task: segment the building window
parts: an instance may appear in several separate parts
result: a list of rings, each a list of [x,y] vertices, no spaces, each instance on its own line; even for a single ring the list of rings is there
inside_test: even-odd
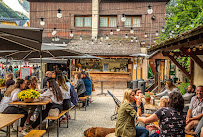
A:
[[[141,27],[141,16],[136,16],[138,17],[126,17],[126,21],[124,23],[124,27]]]
[[[88,17],[78,16],[79,17],[75,17],[75,27],[91,27],[92,25],[92,17]]]
[[[114,17],[110,16],[112,17],[100,17],[100,27],[116,27],[117,25],[117,17],[116,16]]]

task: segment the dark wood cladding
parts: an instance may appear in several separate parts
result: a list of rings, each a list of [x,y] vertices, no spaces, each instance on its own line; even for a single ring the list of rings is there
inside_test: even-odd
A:
[[[104,2],[110,3],[113,2],[168,2],[171,0],[103,0],[99,1],[103,3]],[[28,0],[26,1],[33,2],[84,2],[82,3],[86,2],[90,2],[91,4],[92,0]]]
[[[151,20],[152,22],[152,41],[156,38],[155,34],[157,30],[160,33],[162,27],[165,23],[165,8],[167,0],[157,0],[158,1],[164,1],[162,2],[156,2],[156,0],[153,0],[153,2],[149,1],[152,6],[153,12],[151,15],[147,14],[148,5],[148,1],[146,2],[137,2],[136,0],[129,2],[124,2],[125,0],[115,2],[111,1],[105,2],[107,0],[101,0],[99,7],[99,15],[112,15],[117,16],[117,23],[122,31],[116,32],[116,27],[112,28],[107,28],[99,27],[99,36],[109,35],[111,29],[114,31],[114,35],[112,37],[122,36],[123,38],[127,33],[130,37],[136,35],[141,41],[144,40],[149,42],[150,39],[149,34],[151,31]],[[61,2],[60,0],[56,2],[52,1],[53,2],[47,2],[48,0],[45,2],[37,2],[34,0],[27,0],[30,1],[30,21],[31,27],[44,28],[43,37],[52,37],[51,33],[53,28],[57,28],[57,36],[65,38],[69,38],[70,30],[73,29],[74,36],[78,36],[83,35],[91,38],[92,28],[88,27],[83,28],[74,26],[74,17],[79,15],[90,16],[92,15],[92,3],[85,0],[82,2],[77,2],[77,0],[73,0],[76,2],[70,2],[69,0]],[[130,34],[130,27],[124,27],[124,23],[120,20],[123,13],[127,16],[141,16],[141,27],[134,27],[134,34]],[[63,15],[61,19],[57,18],[57,11],[60,7]],[[40,25],[40,18],[44,18],[46,24],[43,26]],[[152,21],[151,18],[153,14],[156,18],[156,19]],[[149,35],[146,39],[144,36],[145,32]]]

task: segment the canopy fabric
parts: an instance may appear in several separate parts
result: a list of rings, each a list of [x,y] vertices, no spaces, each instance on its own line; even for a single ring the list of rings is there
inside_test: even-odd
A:
[[[67,59],[56,59],[46,58],[42,58],[42,63],[56,63],[67,64]],[[40,63],[40,58],[33,58],[31,59],[27,60],[31,63]]]
[[[86,54],[82,56],[59,56],[56,58],[70,59],[104,59],[99,57],[98,57]]]
[[[42,39],[42,35],[43,29],[37,28],[25,27],[8,25],[4,25],[0,24],[0,50],[18,50],[22,51],[31,50],[40,52],[41,48]]]

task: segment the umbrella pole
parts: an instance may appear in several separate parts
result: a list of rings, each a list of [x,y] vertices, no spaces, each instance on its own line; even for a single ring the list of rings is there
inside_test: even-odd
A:
[[[72,60],[70,58],[70,63],[69,67],[70,73],[70,81],[71,83],[71,78],[72,80],[71,75],[71,62]]]
[[[41,72],[41,76],[40,75],[41,78],[41,82],[40,87],[42,90],[43,86],[42,83],[43,85],[43,80],[42,76],[43,77],[42,64],[42,56],[40,51],[40,64],[41,68],[40,66]]]
[[[137,79],[137,75],[138,63],[138,57],[136,60],[136,81]]]

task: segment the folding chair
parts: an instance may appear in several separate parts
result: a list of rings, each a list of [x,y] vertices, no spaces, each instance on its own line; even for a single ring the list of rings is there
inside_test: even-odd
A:
[[[113,99],[116,105],[114,113],[111,117],[111,119],[112,121],[116,119],[117,119],[117,113],[118,115],[117,110],[117,108],[119,108],[121,104],[121,101],[116,98],[111,92],[107,90],[107,92]]]

